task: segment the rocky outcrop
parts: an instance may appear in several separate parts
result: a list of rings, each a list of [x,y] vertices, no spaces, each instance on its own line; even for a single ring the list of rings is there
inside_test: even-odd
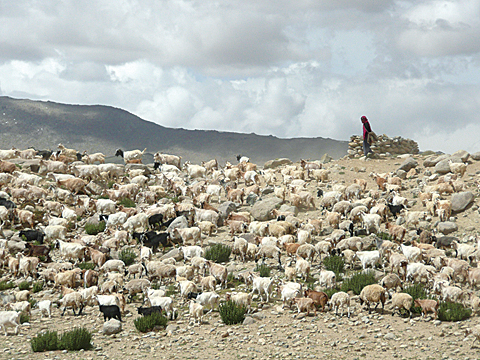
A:
[[[382,135],[378,135],[378,141],[374,143],[371,147],[374,152],[378,154],[392,155],[411,154],[418,154],[419,152],[418,144],[414,141],[410,139],[405,139],[399,136],[391,138],[384,134]],[[363,156],[363,137],[354,135],[350,137],[349,148],[346,155],[351,158],[357,158]]]

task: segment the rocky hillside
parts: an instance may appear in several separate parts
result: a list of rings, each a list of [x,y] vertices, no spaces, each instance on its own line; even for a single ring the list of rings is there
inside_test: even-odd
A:
[[[163,177],[152,177],[139,196],[127,195],[134,203],[132,208],[121,208],[120,204],[126,205],[113,190],[109,194],[114,200],[115,212],[129,211],[145,214],[165,210],[165,222],[170,216],[166,211],[174,205],[183,210],[192,209],[197,214],[187,226],[203,227],[202,246],[204,251],[216,244],[233,245],[233,234],[250,240],[250,244],[257,244],[253,222],[269,226],[270,234],[281,250],[280,258],[265,259],[264,264],[270,269],[274,284],[269,302],[252,291],[252,285],[242,281],[242,274],[255,271],[262,260],[230,256],[224,264],[229,275],[226,289],[217,284],[215,289],[223,302],[229,293],[239,292],[252,293],[252,309],[241,324],[227,326],[222,322],[217,308],[205,314],[201,324],[194,324],[189,312],[188,300],[181,296],[175,277],[160,279],[156,275],[142,276],[173,299],[179,315],[177,319],[169,321],[167,328],[144,333],[138,332],[133,323],[142,302],[140,294],[126,304],[121,323],[115,320],[105,322],[96,305],[86,305],[81,316],[74,316],[69,307],[63,316],[59,289],[48,279],[49,269],[59,266],[77,267],[56,249],[51,250],[52,263],[42,261],[37,270],[29,274],[14,274],[15,268],[8,265],[25,244],[17,232],[28,227],[18,220],[4,221],[1,257],[5,262],[1,272],[0,284],[12,283],[14,287],[0,293],[2,311],[11,303],[17,303],[21,282],[44,282],[40,290],[29,294],[31,302],[49,300],[54,303],[51,318],[42,317],[39,309],[32,309],[29,322],[20,326],[18,336],[9,327],[0,358],[40,359],[51,358],[77,359],[79,352],[31,353],[30,339],[45,330],[68,330],[76,326],[83,326],[93,333],[93,350],[79,353],[82,358],[206,359],[221,357],[226,359],[309,358],[321,355],[342,359],[373,358],[380,354],[389,358],[441,359],[478,358],[478,349],[471,349],[473,336],[466,337],[465,331],[478,325],[479,293],[467,280],[469,273],[478,267],[480,259],[478,246],[480,155],[460,151],[452,155],[434,156],[412,155],[362,160],[345,157],[322,165],[322,169],[303,171],[300,164],[287,159],[270,163],[258,180],[258,187],[238,179],[239,198],[232,198],[222,191],[219,197],[203,195],[202,184],[217,185],[220,174],[209,172],[207,179],[189,179],[179,172],[176,187],[186,192],[175,194]],[[389,299],[370,312],[360,302],[359,291],[345,287],[352,275],[361,273],[362,265],[353,255],[362,256],[359,251],[403,254],[400,244],[408,246],[423,255],[409,262],[419,262],[424,271],[404,280],[398,279],[404,289],[417,284],[435,299],[443,299],[445,294],[433,292],[433,284],[440,278],[459,289],[461,296],[454,300],[473,310],[472,317],[456,322],[440,321],[429,312],[425,318],[416,313],[402,318]],[[133,262],[139,264],[141,244],[130,237],[124,241],[113,229],[102,231],[96,236],[86,236],[86,224],[98,224],[98,212],[87,200],[73,207],[68,196],[63,201],[58,198],[62,193],[43,167],[37,168],[29,161],[18,160],[19,169],[26,174],[39,176],[38,187],[46,192],[47,201],[57,200],[78,213],[67,227],[66,240],[102,250],[112,259],[121,258],[121,251],[129,249],[138,256]],[[347,291],[350,302],[351,317],[336,315],[333,309],[299,312],[295,304],[283,306],[279,287],[296,268],[297,273],[290,280],[303,286],[332,294],[341,290]],[[40,193],[31,188],[27,200],[12,191],[18,180],[6,179],[12,199],[19,209],[33,212],[36,228],[47,225],[47,204],[34,197]],[[301,259],[287,254],[285,244],[301,239],[316,249],[313,259],[307,257],[309,271],[304,273],[297,266]],[[336,276],[333,286],[321,284],[322,272],[333,247],[341,253],[345,266]],[[199,222],[199,209],[193,205],[193,198],[206,200],[219,211],[220,220],[213,225],[216,230],[209,234],[207,224]],[[369,265],[378,284],[386,275],[399,274],[403,279],[405,270],[396,270],[390,257],[386,255]],[[158,250],[150,260],[172,262],[178,270],[190,264],[178,247]],[[128,166],[125,177],[110,180],[113,188],[142,180],[134,176],[154,173],[147,165],[133,164]],[[370,226],[367,236],[361,222],[353,217],[353,210],[361,206],[380,214],[380,227]],[[96,177],[79,199],[98,201],[107,182]],[[248,232],[236,231],[238,223],[227,224],[224,220],[232,211],[246,217]],[[445,234],[453,238],[439,245],[430,237],[415,247],[414,241],[421,242],[417,229],[436,232],[437,241]],[[386,211],[385,201],[399,201],[407,207],[396,218]],[[435,212],[436,201],[428,200],[428,193],[451,205],[447,214]],[[403,235],[393,240],[386,223],[395,224]],[[98,285],[106,293],[109,282],[106,274],[100,274]],[[285,221],[277,221],[270,212],[275,209],[285,214]],[[132,277],[113,274],[123,284],[114,287],[121,289]],[[327,192],[341,192],[334,205]],[[78,277],[72,285],[77,292],[84,287]],[[279,191],[283,186],[290,189],[284,200]],[[386,187],[396,188],[398,198],[394,199]],[[353,237],[348,230],[351,219],[356,232]],[[326,210],[343,212],[332,217]],[[46,244],[53,244],[56,239],[45,239]],[[391,294],[402,289],[387,288]],[[38,173],[31,174],[30,169],[39,169]],[[160,232],[173,232],[163,227]],[[181,185],[182,177],[189,182]],[[358,192],[358,184],[365,187]],[[49,216],[61,215],[54,211]],[[306,164],[313,168],[321,165]]]
[[[0,148],[7,149],[21,144],[21,149],[33,146],[38,149],[56,149],[57,144],[61,142],[68,147],[81,151],[86,150],[90,153],[101,152],[112,157],[118,147],[126,150],[147,148],[149,155],[158,151],[180,155],[185,159],[197,164],[202,160],[215,158],[222,163],[235,161],[237,154],[248,155],[253,161],[261,163],[271,159],[287,157],[295,160],[304,159],[320,159],[326,152],[335,159],[347,154],[348,142],[322,138],[309,138],[281,139],[271,136],[213,131],[177,129],[164,127],[142,119],[126,111],[112,107],[96,105],[92,106],[62,104],[49,102],[13,99],[8,97],[0,97],[0,130],[2,134],[0,141]]]

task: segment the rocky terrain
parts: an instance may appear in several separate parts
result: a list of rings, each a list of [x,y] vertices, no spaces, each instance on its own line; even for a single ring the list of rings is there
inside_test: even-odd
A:
[[[87,306],[82,316],[74,316],[69,309],[62,318],[60,309],[54,307],[51,319],[41,318],[38,310],[33,309],[30,322],[21,326],[19,335],[13,335],[10,327],[8,337],[2,337],[1,359],[95,359],[99,358],[152,359],[249,359],[294,358],[371,359],[379,356],[402,359],[474,359],[479,357],[479,349],[472,348],[473,336],[465,337],[465,330],[479,324],[476,314],[466,321],[452,323],[416,316],[411,319],[392,315],[391,304],[387,301],[384,314],[379,309],[369,314],[351,293],[353,313],[350,318],[337,316],[331,311],[318,312],[317,316],[297,313],[296,308],[284,308],[276,291],[272,301],[263,304],[254,294],[254,313],[249,315],[242,325],[225,326],[216,310],[206,315],[202,324],[193,325],[188,314],[188,308],[182,301],[177,290],[173,295],[180,314],[176,320],[170,321],[166,329],[145,334],[139,333],[133,324],[140,301],[129,303],[123,316],[122,331],[113,335],[103,335],[104,320],[96,307]],[[323,220],[323,230],[312,238],[314,243],[327,238],[333,230],[326,222],[317,189],[330,190],[336,185],[351,185],[354,179],[364,179],[368,184],[361,198],[378,193],[382,199],[389,194],[380,191],[370,174],[393,173],[402,179],[401,195],[408,199],[408,211],[426,211],[418,196],[422,187],[436,184],[440,176],[450,173],[449,160],[467,163],[467,169],[457,186],[463,188],[453,194],[443,194],[442,198],[452,200],[456,207],[448,221],[440,222],[437,215],[428,215],[417,226],[439,230],[458,238],[459,243],[469,243],[476,246],[477,229],[480,218],[478,201],[480,168],[480,155],[461,152],[451,155],[440,156],[419,154],[397,157],[378,155],[372,159],[351,159],[347,157],[322,164],[329,171],[328,180],[321,182],[306,177],[305,189],[315,196],[315,209],[303,207],[295,208],[290,204],[288,195],[284,204],[277,203],[281,210],[294,211],[301,223],[311,219]],[[43,330],[68,330],[76,326],[83,326],[93,332],[93,350],[76,352],[61,351],[42,353],[32,353],[29,340]],[[258,168],[274,168],[278,176],[274,184],[269,185],[260,180],[261,195],[252,201],[255,205],[237,204],[236,211],[249,211],[254,219],[263,221],[260,208],[274,197],[273,186],[283,186],[281,171],[293,163],[276,159]],[[204,247],[216,243],[233,244],[227,226],[221,226],[216,234],[204,238]],[[233,262],[233,254],[227,266],[230,274],[255,269],[254,261],[243,263],[238,259]],[[49,299],[53,301],[59,299],[59,291],[50,286],[30,297],[36,300]],[[227,290],[217,289],[223,300],[230,291],[251,291],[250,287],[238,282],[231,282]],[[321,265],[317,258],[312,265],[311,277],[315,279],[314,286],[318,286],[317,278]],[[71,239],[75,234],[84,234],[85,214],[79,223],[79,227],[68,232]],[[15,279],[5,267],[0,280],[20,282],[25,279]],[[277,261],[267,260],[272,269],[272,275],[282,279],[284,274],[276,269]],[[9,229],[3,229],[8,238],[23,226],[16,224]],[[411,226],[404,241],[409,242],[417,237],[415,229]],[[178,254],[174,249],[168,254],[157,253],[154,258],[159,259]],[[139,252],[139,244],[122,244]],[[281,263],[288,264],[288,258],[283,250]],[[376,271],[379,278],[384,277],[381,266]],[[59,260],[58,250],[53,251],[53,260]],[[456,283],[463,289],[469,288],[468,283]],[[401,215],[396,224],[404,224],[405,217]],[[51,182],[45,178],[43,187],[48,188]],[[11,289],[3,292],[10,295],[19,289]],[[144,209],[148,204],[137,204],[138,209]],[[119,256],[117,251],[111,251],[111,257]],[[385,223],[381,223],[381,231],[386,232]],[[241,179],[238,187],[246,187]],[[227,200],[222,192],[221,203]],[[469,192],[473,197],[460,195]],[[183,265],[181,258],[176,265]],[[386,273],[391,271],[387,263]],[[357,261],[355,269],[361,268]],[[353,270],[348,268],[346,276]],[[456,203],[454,197],[461,197]]]

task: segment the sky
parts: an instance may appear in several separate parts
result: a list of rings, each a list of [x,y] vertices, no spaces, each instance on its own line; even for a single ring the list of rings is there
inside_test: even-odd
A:
[[[362,131],[360,117],[366,114],[375,133],[414,139],[421,149],[451,153],[462,149],[472,153],[480,150],[480,0],[437,1],[351,0],[192,0],[24,0],[20,1],[0,0],[0,95],[73,104],[115,106],[165,127],[227,131],[277,136],[281,138],[318,137],[346,140]]]

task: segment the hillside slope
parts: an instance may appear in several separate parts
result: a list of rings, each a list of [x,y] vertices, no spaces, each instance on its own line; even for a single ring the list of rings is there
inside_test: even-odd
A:
[[[215,157],[221,162],[234,161],[237,154],[247,155],[255,162],[262,163],[271,159],[286,157],[294,161],[301,158],[318,159],[327,153],[334,158],[339,158],[347,154],[348,142],[322,138],[306,138],[282,139],[272,136],[262,136],[251,134],[169,128],[144,120],[124,110],[107,106],[68,105],[50,102],[15,99],[7,97],[0,97],[0,130],[2,134],[0,141],[0,148],[5,149],[22,144],[22,148],[33,147],[54,149],[61,141],[65,146],[74,148],[80,151],[96,152],[100,151],[109,156],[113,155],[116,148],[129,149],[140,149],[147,148],[147,152],[151,154],[159,151],[181,155],[183,159],[195,162]]]

